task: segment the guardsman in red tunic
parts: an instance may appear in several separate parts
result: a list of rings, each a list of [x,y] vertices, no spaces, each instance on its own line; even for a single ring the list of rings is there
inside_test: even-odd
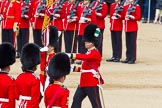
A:
[[[73,52],[76,53],[77,39],[75,38],[77,38],[78,22],[79,18],[78,17],[78,13],[77,9],[80,2],[79,0],[68,0],[70,1],[66,1],[65,6],[66,4],[66,16],[64,20],[64,36],[65,48],[65,52],[69,53]]]
[[[15,34],[17,34],[18,30],[18,25],[20,18],[20,12],[21,14],[20,7],[20,2],[15,0],[6,0],[2,1],[0,13],[0,18],[2,21],[1,26],[2,24],[2,42],[9,42],[13,44],[14,46],[15,42]]]
[[[124,13],[123,8],[124,2],[121,2],[121,0],[115,0],[115,3],[112,3],[110,6],[110,26],[111,36],[112,52],[112,58],[105,60],[108,62],[119,62],[121,58],[122,54],[122,35],[123,23]]]
[[[95,25],[96,21],[96,13],[94,9],[94,7],[96,3],[95,1],[91,0],[82,0],[84,1],[80,3],[78,8],[79,18],[78,33],[78,52],[81,53],[86,53],[87,50],[84,46],[84,42],[81,40],[83,40],[82,37],[83,39],[84,30],[87,25],[91,23],[94,23]]]
[[[106,3],[106,2],[103,1],[105,0],[97,0],[97,4],[95,8],[97,18],[96,21],[97,19],[96,23],[99,28],[100,28],[102,36],[101,34],[101,38],[102,38],[100,46],[99,45],[98,49],[100,52],[102,57],[103,40],[103,35],[105,27],[105,17],[107,16],[108,12],[108,7]]]
[[[48,10],[47,8],[47,15],[51,16],[50,17],[50,24],[48,25],[52,26],[56,26],[59,31],[63,31],[64,30],[63,25],[63,20],[65,17],[65,3],[64,5],[65,0],[55,0],[54,2]],[[57,52],[61,52],[62,42],[62,33],[60,36],[58,47],[56,51]]]
[[[36,71],[37,67],[37,66],[40,62],[40,51],[39,47],[35,44],[31,43],[24,45],[24,47],[23,47],[20,60],[21,60],[22,68],[23,72],[20,74],[18,76],[16,80],[17,88],[18,86],[19,98],[19,108],[39,108],[40,96],[40,79],[35,75],[34,71]]]
[[[108,5],[103,1],[105,0],[98,0],[97,3],[96,7],[95,8],[97,18],[96,21],[97,19],[96,23],[99,28],[100,28],[102,36],[101,34],[101,43],[99,47],[98,48],[99,52],[100,51],[102,57],[103,42],[103,35],[105,27],[105,17],[107,16],[108,12]]]
[[[40,49],[41,53],[40,51],[41,58],[39,59],[41,59],[40,68],[41,71],[39,77],[40,75],[41,85],[41,91],[45,91],[44,90],[49,84],[49,76],[48,78],[46,74],[47,74],[46,72],[48,69],[48,65],[50,60],[54,55],[55,57],[56,52],[55,52],[56,50],[59,38],[59,34],[60,35],[57,28],[54,26],[49,26],[49,31],[50,29],[49,34],[49,41],[48,46],[44,47]],[[45,78],[47,77],[47,79]],[[43,97],[43,94],[42,95]]]
[[[4,43],[0,45],[0,70],[1,68],[0,75],[0,108],[16,108],[15,103],[16,103],[15,98],[16,100],[16,93],[15,95],[16,91],[15,80],[12,76],[9,75],[10,68],[10,64],[11,66],[15,61],[15,49],[12,44],[6,43]]]
[[[101,57],[100,53],[97,49],[96,46],[97,48],[99,44],[101,39],[100,34],[101,36],[100,30],[98,26],[94,24],[90,24],[86,26],[83,37],[86,49],[88,50],[86,54],[66,54],[70,57],[68,58],[82,60],[82,64],[81,67],[74,67],[73,71],[81,72],[80,83],[77,89],[73,98],[73,100],[71,108],[81,108],[81,105],[83,100],[87,95],[93,107],[94,108],[102,108],[100,100],[99,91],[99,85],[104,83],[101,75],[98,68],[99,68],[101,61]]]
[[[30,22],[29,22],[32,16],[32,8],[31,4],[29,0],[22,0],[20,4],[21,4],[21,16],[20,21],[18,25],[19,25],[19,33],[17,37],[17,56],[15,57],[19,58],[21,54],[21,51],[24,45],[29,42],[29,30]]]
[[[69,91],[63,84],[63,83],[66,78],[66,74],[67,76],[70,72],[70,61],[68,56],[64,53],[59,53],[57,54],[51,59],[48,67],[48,71],[47,72],[50,79],[48,80],[50,80],[50,84],[46,89],[44,94],[44,98],[45,106],[48,108],[68,108]]]
[[[130,3],[128,5],[124,6],[124,14],[125,18],[124,22],[126,35],[126,59],[120,62],[124,63],[133,64],[134,64],[136,60],[136,46],[137,42],[136,44],[137,37],[138,25],[137,21],[139,21],[141,17],[141,12],[140,7],[137,3],[138,0],[129,0]]]
[[[35,1],[33,8],[32,22],[33,30],[33,39],[35,44],[39,45],[39,47],[43,47],[42,39],[41,35],[42,37],[42,27],[44,19],[46,7],[46,1],[44,0],[40,0],[36,2]]]

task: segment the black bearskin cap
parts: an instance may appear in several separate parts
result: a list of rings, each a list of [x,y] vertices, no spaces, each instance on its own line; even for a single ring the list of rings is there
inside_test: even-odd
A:
[[[1,44],[0,47],[0,68],[5,68],[7,66],[12,65],[15,61],[16,57],[15,59],[15,52],[16,54],[15,49],[12,44],[5,42]]]
[[[59,35],[58,30],[55,26],[50,26],[49,29],[49,45],[54,46],[52,47],[56,47],[58,43],[59,39]]]
[[[68,75],[70,72],[70,61],[68,56],[64,53],[57,53],[50,61],[48,68],[48,72],[47,72],[51,80],[56,79],[56,80],[63,76]]]
[[[25,71],[34,70],[32,69],[36,68],[37,65],[40,64],[40,50],[38,45],[32,43],[29,43],[25,44],[22,50],[21,56],[20,60],[22,64],[22,70]]]
[[[97,25],[93,24],[90,24],[86,26],[84,30],[83,42],[84,41],[95,43],[94,44],[97,48],[100,44],[101,38],[101,34],[100,30]]]

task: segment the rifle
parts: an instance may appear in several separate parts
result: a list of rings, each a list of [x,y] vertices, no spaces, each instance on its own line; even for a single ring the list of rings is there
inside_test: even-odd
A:
[[[98,12],[100,10],[102,10],[102,4],[104,1],[105,0],[101,0],[97,6],[95,7],[95,11]]]
[[[80,1],[78,0],[75,2],[74,8],[71,10],[70,9],[69,18],[67,19],[71,19],[76,15],[76,11],[78,4],[79,6]]]
[[[44,1],[39,5],[37,9],[37,13],[40,14],[42,10],[43,11],[46,10],[46,0],[42,0]]]
[[[137,4],[139,0],[136,0],[132,5],[132,6],[128,8],[127,13],[127,15],[131,15],[132,12],[135,12],[135,7]]]
[[[54,11],[53,14],[50,15],[50,21],[52,21],[55,14],[58,12],[62,11],[61,7],[62,9],[62,5],[65,1],[66,0],[61,0],[58,5],[54,7]]]
[[[85,16],[90,15],[93,13],[91,13],[93,5],[94,5],[95,1],[94,1],[90,3],[87,9],[85,8],[83,11],[83,17],[87,17]]]
[[[29,11],[29,5],[28,7],[29,3],[29,0],[26,0],[25,3],[25,4],[21,11],[22,11],[21,17],[22,16],[23,18],[26,13],[27,12]]]
[[[114,13],[116,17],[118,17],[117,14],[122,11],[123,11],[123,6],[126,0],[123,0],[120,4],[120,5],[115,7],[115,12]]]

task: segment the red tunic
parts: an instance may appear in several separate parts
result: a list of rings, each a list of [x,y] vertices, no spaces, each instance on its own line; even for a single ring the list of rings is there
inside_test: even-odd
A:
[[[29,11],[24,14],[26,15],[30,18],[22,18],[23,17],[20,18],[19,27],[22,28],[29,28],[30,19],[31,19],[32,15],[32,9],[33,9],[31,5],[31,3],[28,4],[29,10]],[[25,3],[23,2],[21,2],[21,11],[25,5]],[[22,15],[22,10],[21,13]]]
[[[18,1],[10,2],[10,0],[8,1],[9,0],[4,0],[2,3],[0,13],[0,15],[1,13],[4,18],[2,21],[2,29],[12,29],[15,22],[19,22],[21,14],[21,10],[20,7],[21,7],[19,2]]]
[[[52,106],[63,108],[68,108],[68,101],[69,95],[69,91],[68,89],[64,87],[65,86],[61,84],[57,82],[58,83],[54,82],[54,84],[50,84],[46,89],[44,94],[44,98],[45,106],[51,108]],[[50,105],[51,107],[49,107]]]
[[[24,72],[22,73],[17,77],[16,82],[19,92],[19,102],[20,100],[19,108],[39,108],[40,96],[40,81],[39,79],[34,73],[30,72]],[[28,99],[25,99],[26,98]]]
[[[37,9],[38,7],[41,3],[37,1],[37,2],[34,3],[33,10],[32,20],[33,24],[33,29],[42,29],[43,22],[44,20],[44,16],[36,17],[35,16],[36,12],[37,14]],[[42,14],[45,14],[45,11],[41,11]]]
[[[69,23],[67,22],[68,18],[66,18],[70,15],[70,11],[74,9],[74,4],[70,3],[68,1],[65,3],[66,9],[66,10],[64,22],[64,29],[67,30],[77,30],[78,28],[78,22],[79,18],[78,17],[78,12],[76,8],[76,14],[77,18],[76,21]]]
[[[104,1],[102,4],[102,9],[97,12],[102,14],[102,16],[97,16],[97,18],[96,21],[97,19],[96,23],[99,28],[104,29],[105,27],[105,18],[107,15],[108,11],[108,7],[106,3]],[[99,5],[99,2],[98,3]]]
[[[132,12],[131,15],[135,17],[135,19],[125,20],[124,19],[125,23],[124,21],[125,28],[125,32],[131,32],[138,31],[138,26],[137,21],[140,20],[141,16],[140,6],[138,5],[136,5],[135,8],[135,12]],[[124,16],[126,16],[128,8],[129,8],[130,4],[129,4],[125,6],[124,7]]]
[[[64,30],[63,27],[63,20],[65,17],[65,4],[62,4],[62,7],[60,12],[57,12],[55,13],[60,15],[60,16],[56,18],[53,19],[50,23],[50,25],[55,26],[59,29],[57,30]],[[53,3],[49,9],[47,9],[47,15],[51,16],[49,15],[54,13],[54,7],[58,6],[57,2],[56,4],[55,2],[54,5]]]
[[[54,53],[47,55],[47,52],[42,52],[40,53],[41,57],[40,70],[44,72],[45,72],[46,68],[47,67],[49,63],[51,58],[56,54]],[[43,86],[44,86],[46,79],[46,74],[43,75],[43,74],[38,75],[40,76],[40,80]]]
[[[16,100],[15,102],[15,100],[18,94],[16,94],[16,89],[15,82],[14,78],[13,78],[6,72],[0,72],[0,108],[16,108],[15,105]]]
[[[103,83],[103,79],[102,78],[100,74],[98,69],[100,65],[101,60],[101,56],[99,51],[95,49],[91,50],[86,52],[88,53],[84,54],[76,54],[76,59],[84,61],[82,63],[81,70],[82,74],[81,72],[80,85],[80,87],[86,87],[93,86],[97,86],[98,83],[99,85],[98,79],[92,75],[94,75],[91,71],[87,72],[82,72],[83,70],[87,70],[85,71],[93,69],[94,70],[100,75],[100,81],[102,81],[101,83]]]
[[[86,18],[90,18],[92,20],[85,23],[79,23],[78,31],[78,35],[81,36],[83,36],[85,27],[89,24],[91,23],[96,24],[96,13],[93,7],[92,10],[91,14],[92,13],[91,15],[87,15]],[[81,2],[79,7],[78,8],[79,17],[78,15],[79,19],[83,16],[83,12],[85,8],[88,8],[82,5],[84,4],[82,3]]]
[[[123,27],[123,22],[122,21],[124,17],[124,15],[123,11],[122,11],[118,13],[121,17],[115,18],[117,19],[112,19],[112,17],[115,11],[115,7],[119,5],[120,4],[112,3],[110,7],[110,30],[113,31],[122,31]]]

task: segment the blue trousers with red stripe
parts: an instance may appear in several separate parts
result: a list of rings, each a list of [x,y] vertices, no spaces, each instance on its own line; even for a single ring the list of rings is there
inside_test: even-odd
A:
[[[81,108],[82,102],[85,97],[88,96],[89,99],[91,103],[92,107],[93,108],[102,108],[102,107],[99,94],[99,87],[98,86],[86,87],[79,87],[78,85],[78,87],[73,98],[73,100],[71,108]]]

